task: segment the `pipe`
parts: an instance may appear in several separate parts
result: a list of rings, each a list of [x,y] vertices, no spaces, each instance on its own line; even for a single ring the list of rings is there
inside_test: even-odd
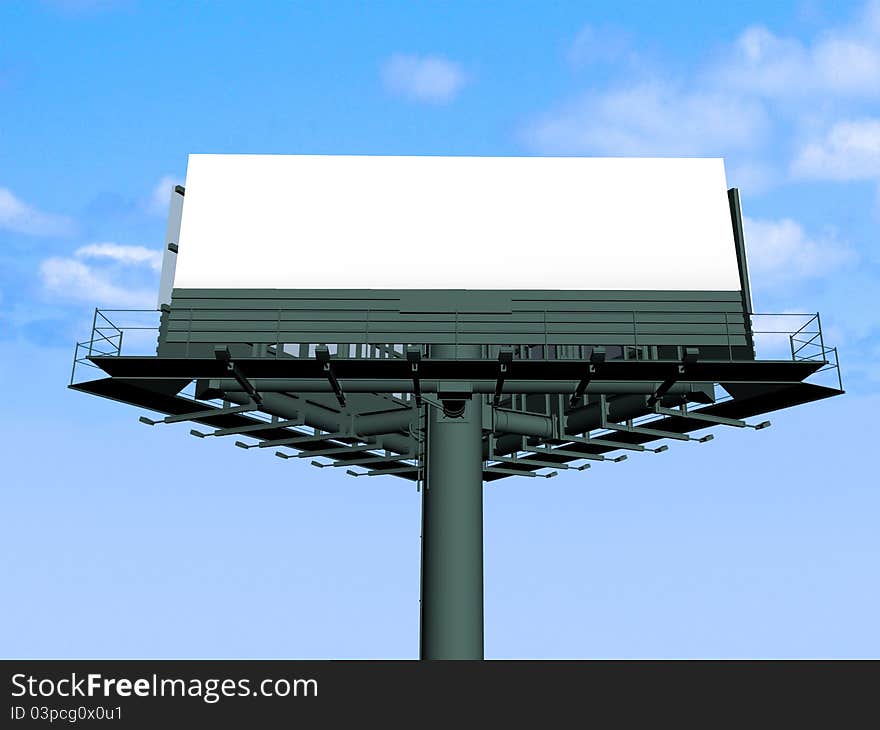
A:
[[[418,411],[408,408],[398,408],[390,411],[355,416],[353,420],[353,431],[358,435],[366,436],[404,431],[416,425],[418,418]]]
[[[653,411],[647,406],[647,395],[626,395],[608,400],[609,408],[609,421],[623,421],[646,415]],[[565,435],[578,435],[600,427],[601,423],[601,412],[599,403],[595,403],[570,412],[565,418]],[[521,450],[523,446],[523,436],[547,437],[540,434],[514,432],[500,436],[495,443],[495,454],[506,455]],[[681,402],[681,396],[671,396],[667,395],[660,401],[662,405],[672,406]],[[698,402],[711,402],[709,390],[693,393],[697,398],[689,399]],[[534,414],[524,414],[539,419],[550,418]],[[488,445],[484,445],[484,458],[488,458]],[[535,420],[535,431],[539,425]]]
[[[402,454],[411,452],[414,446],[414,440],[401,434],[373,431],[368,434],[350,430],[351,418],[310,404],[303,400],[276,393],[264,393],[261,411],[287,419],[302,418],[307,426],[332,433],[349,433],[351,438],[381,434],[382,448]],[[244,405],[251,401],[244,392],[226,392],[224,397],[231,402]]]
[[[535,437],[550,438],[554,437],[553,419],[549,416],[506,410],[498,408],[493,411],[493,426],[496,433],[501,432]]]
[[[643,415],[651,411],[647,406],[647,396],[641,395],[627,395],[608,400],[608,419],[612,421],[623,421]],[[565,433],[571,435],[580,434],[599,427],[601,423],[601,403],[595,403],[570,412],[565,419]]]

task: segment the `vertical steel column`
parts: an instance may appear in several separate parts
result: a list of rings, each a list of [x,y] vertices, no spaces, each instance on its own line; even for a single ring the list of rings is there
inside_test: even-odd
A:
[[[478,660],[483,658],[483,520],[482,475],[482,396],[476,394],[465,402],[464,413],[458,417],[447,416],[436,406],[428,406],[426,441],[426,473],[422,506],[421,628],[420,659],[465,659]],[[431,357],[481,357],[481,346],[435,346],[430,349]]]

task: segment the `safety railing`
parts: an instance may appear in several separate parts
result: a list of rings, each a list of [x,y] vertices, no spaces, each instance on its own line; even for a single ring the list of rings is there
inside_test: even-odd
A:
[[[89,375],[96,377],[101,371],[89,358],[96,355],[109,356],[117,356],[123,354],[123,345],[127,355],[155,355],[157,350],[158,320],[160,314],[157,310],[137,309],[95,309],[92,322],[91,333],[88,340],[76,343],[70,379],[71,384],[85,378]]]
[[[826,362],[819,372],[833,378],[841,391],[842,385],[837,348],[826,346],[819,313],[752,313],[747,320],[722,313],[689,317],[681,312],[667,312],[678,316],[664,333],[674,339],[677,326],[685,333],[689,325],[711,325],[717,342],[719,335],[727,344],[711,346],[706,354],[709,359],[739,360],[744,346],[735,344],[744,340],[752,343],[758,359]],[[156,355],[160,312],[156,310],[95,309],[90,339],[76,344],[71,379],[73,383],[80,375],[80,368],[97,368],[88,358],[94,355]],[[644,312],[628,311],[591,313],[590,321],[583,324],[586,330],[609,324],[620,325],[631,332],[617,345],[604,345],[607,359],[646,360],[680,359],[682,348],[649,344],[659,325],[664,326],[663,311]],[[314,341],[259,343],[252,346],[253,356],[313,358],[317,347],[327,345],[333,357],[377,359],[403,358],[410,343],[330,343]],[[551,343],[550,322],[543,320],[544,344],[483,345],[484,356],[495,359],[503,346],[511,348],[515,359],[550,360],[567,359],[588,360],[593,349],[592,344],[560,345]],[[273,313],[274,317],[262,319],[261,333],[274,330],[282,340],[282,312]],[[198,310],[201,315],[213,310]],[[457,333],[461,324],[456,320]]]
[[[752,315],[752,329],[756,350],[756,356],[760,359],[789,359],[795,361],[808,361],[826,363],[812,376],[828,385],[843,390],[838,351],[837,347],[826,345],[819,313],[757,313]]]

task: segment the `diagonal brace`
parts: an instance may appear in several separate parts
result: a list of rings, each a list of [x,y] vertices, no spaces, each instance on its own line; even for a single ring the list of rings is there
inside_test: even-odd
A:
[[[422,396],[419,373],[419,365],[421,358],[421,348],[417,346],[407,346],[406,359],[410,363],[413,382],[413,388],[416,407],[419,408],[422,406]]]
[[[498,407],[500,403],[504,382],[513,358],[513,351],[509,348],[503,348],[499,351],[498,360],[498,370],[495,390],[493,400],[493,406]]]
[[[318,346],[315,351],[316,359],[322,364],[322,368],[341,407],[345,407],[346,403],[345,396],[339,383],[334,373],[331,365],[329,348],[325,346]]]
[[[250,382],[246,378],[232,359],[228,347],[222,346],[215,346],[214,351],[216,359],[226,363],[227,369],[242,388],[258,405],[262,405],[262,397]]]
[[[649,407],[654,407],[666,394],[675,384],[677,382],[677,378],[669,378],[661,383],[661,384],[657,389],[648,399],[647,403]]]
[[[569,409],[574,408],[579,400],[582,398],[589,384],[596,372],[596,366],[604,362],[606,358],[606,352],[604,347],[594,347],[590,355],[590,363],[588,367],[588,373],[580,381],[569,401]]]

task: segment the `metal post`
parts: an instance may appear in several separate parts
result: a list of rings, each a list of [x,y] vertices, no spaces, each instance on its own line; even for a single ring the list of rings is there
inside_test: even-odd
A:
[[[421,629],[420,654],[421,659],[460,659],[479,660],[483,658],[483,545],[482,444],[481,396],[475,395],[465,402],[464,414],[457,417],[449,417],[437,406],[429,406],[426,440],[426,475],[422,506]],[[430,351],[431,357],[480,357],[480,346],[435,346]]]

